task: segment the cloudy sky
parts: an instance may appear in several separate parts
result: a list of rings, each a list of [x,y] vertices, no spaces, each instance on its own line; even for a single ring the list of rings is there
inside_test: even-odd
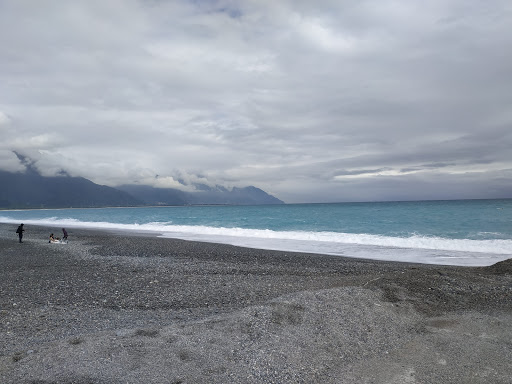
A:
[[[512,3],[508,0],[367,0],[354,1],[336,0],[112,0],[72,1],[50,0],[0,0],[0,169],[23,172],[25,165],[14,152],[29,158],[43,175],[68,174],[112,186],[129,183],[186,188],[181,183],[199,182],[241,187],[253,184],[287,202],[312,202],[512,197]]]

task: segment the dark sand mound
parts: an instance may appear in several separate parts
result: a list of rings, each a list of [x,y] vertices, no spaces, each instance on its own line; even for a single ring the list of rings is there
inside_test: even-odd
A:
[[[501,275],[512,275],[512,259],[508,259],[497,263],[491,266],[484,268],[487,271],[494,274]]]

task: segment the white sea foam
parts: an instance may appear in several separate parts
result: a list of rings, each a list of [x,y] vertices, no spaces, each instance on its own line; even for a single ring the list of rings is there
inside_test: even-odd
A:
[[[74,228],[89,228],[156,233],[160,236],[190,240],[223,243],[255,248],[326,254],[386,260],[457,265],[488,265],[512,257],[512,240],[488,240],[452,239],[414,235],[409,237],[394,237],[377,235],[328,232],[287,231],[199,226],[183,226],[159,222],[143,224],[124,224],[104,222],[85,222],[74,219],[59,219],[54,217],[37,220],[24,220],[25,224]],[[9,223],[17,223],[21,220],[15,220],[5,217],[0,217],[0,222]]]
[[[481,266],[491,265],[497,262],[511,258],[512,240],[489,240],[447,239],[436,237],[427,237],[415,236],[404,238],[373,235],[326,232],[307,232],[293,231],[285,232],[266,230],[180,226],[172,226],[173,230],[164,232],[162,236],[190,240],[222,243],[254,248],[335,255],[357,258],[446,265]]]

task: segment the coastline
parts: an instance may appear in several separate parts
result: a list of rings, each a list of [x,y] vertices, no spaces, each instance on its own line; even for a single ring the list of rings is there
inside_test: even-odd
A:
[[[512,372],[510,337],[512,330],[512,259],[488,267],[459,267],[366,260],[323,255],[251,249],[227,245],[160,238],[129,232],[71,229],[69,244],[48,244],[47,237],[54,228],[28,226],[23,244],[17,243],[14,224],[0,224],[0,383],[202,383],[258,383],[275,382],[290,383],[315,382],[330,383],[393,382],[508,383]]]

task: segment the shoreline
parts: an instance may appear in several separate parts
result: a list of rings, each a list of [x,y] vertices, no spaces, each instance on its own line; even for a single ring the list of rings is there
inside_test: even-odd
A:
[[[335,383],[394,382],[507,383],[512,372],[510,345],[512,330],[512,259],[488,267],[460,267],[372,260],[246,248],[221,244],[197,242],[108,230],[71,228],[68,244],[48,244],[49,227],[28,226],[22,244],[17,243],[14,225],[0,223],[0,338],[0,383],[113,383],[210,382],[214,383],[315,382]]]
[[[53,230],[60,234],[61,226],[83,233],[91,232],[110,233],[121,236],[129,236],[154,237],[205,243],[228,245],[244,248],[260,250],[329,256],[360,260],[369,260],[387,262],[409,263],[427,265],[471,267],[487,267],[512,257],[510,252],[502,253],[477,250],[457,250],[449,247],[440,249],[427,247],[412,248],[408,245],[380,245],[368,243],[361,244],[352,242],[344,243],[341,249],[334,250],[324,247],[323,241],[312,241],[306,247],[302,244],[297,247],[293,239],[281,238],[277,240],[272,238],[265,239],[240,236],[220,235],[209,235],[189,233],[171,232],[165,229],[145,228],[124,228],[122,224],[107,226],[96,226],[70,223],[66,224],[46,223],[33,223],[29,220],[24,220],[28,225],[34,228]],[[18,225],[18,221],[0,222],[0,225]]]

